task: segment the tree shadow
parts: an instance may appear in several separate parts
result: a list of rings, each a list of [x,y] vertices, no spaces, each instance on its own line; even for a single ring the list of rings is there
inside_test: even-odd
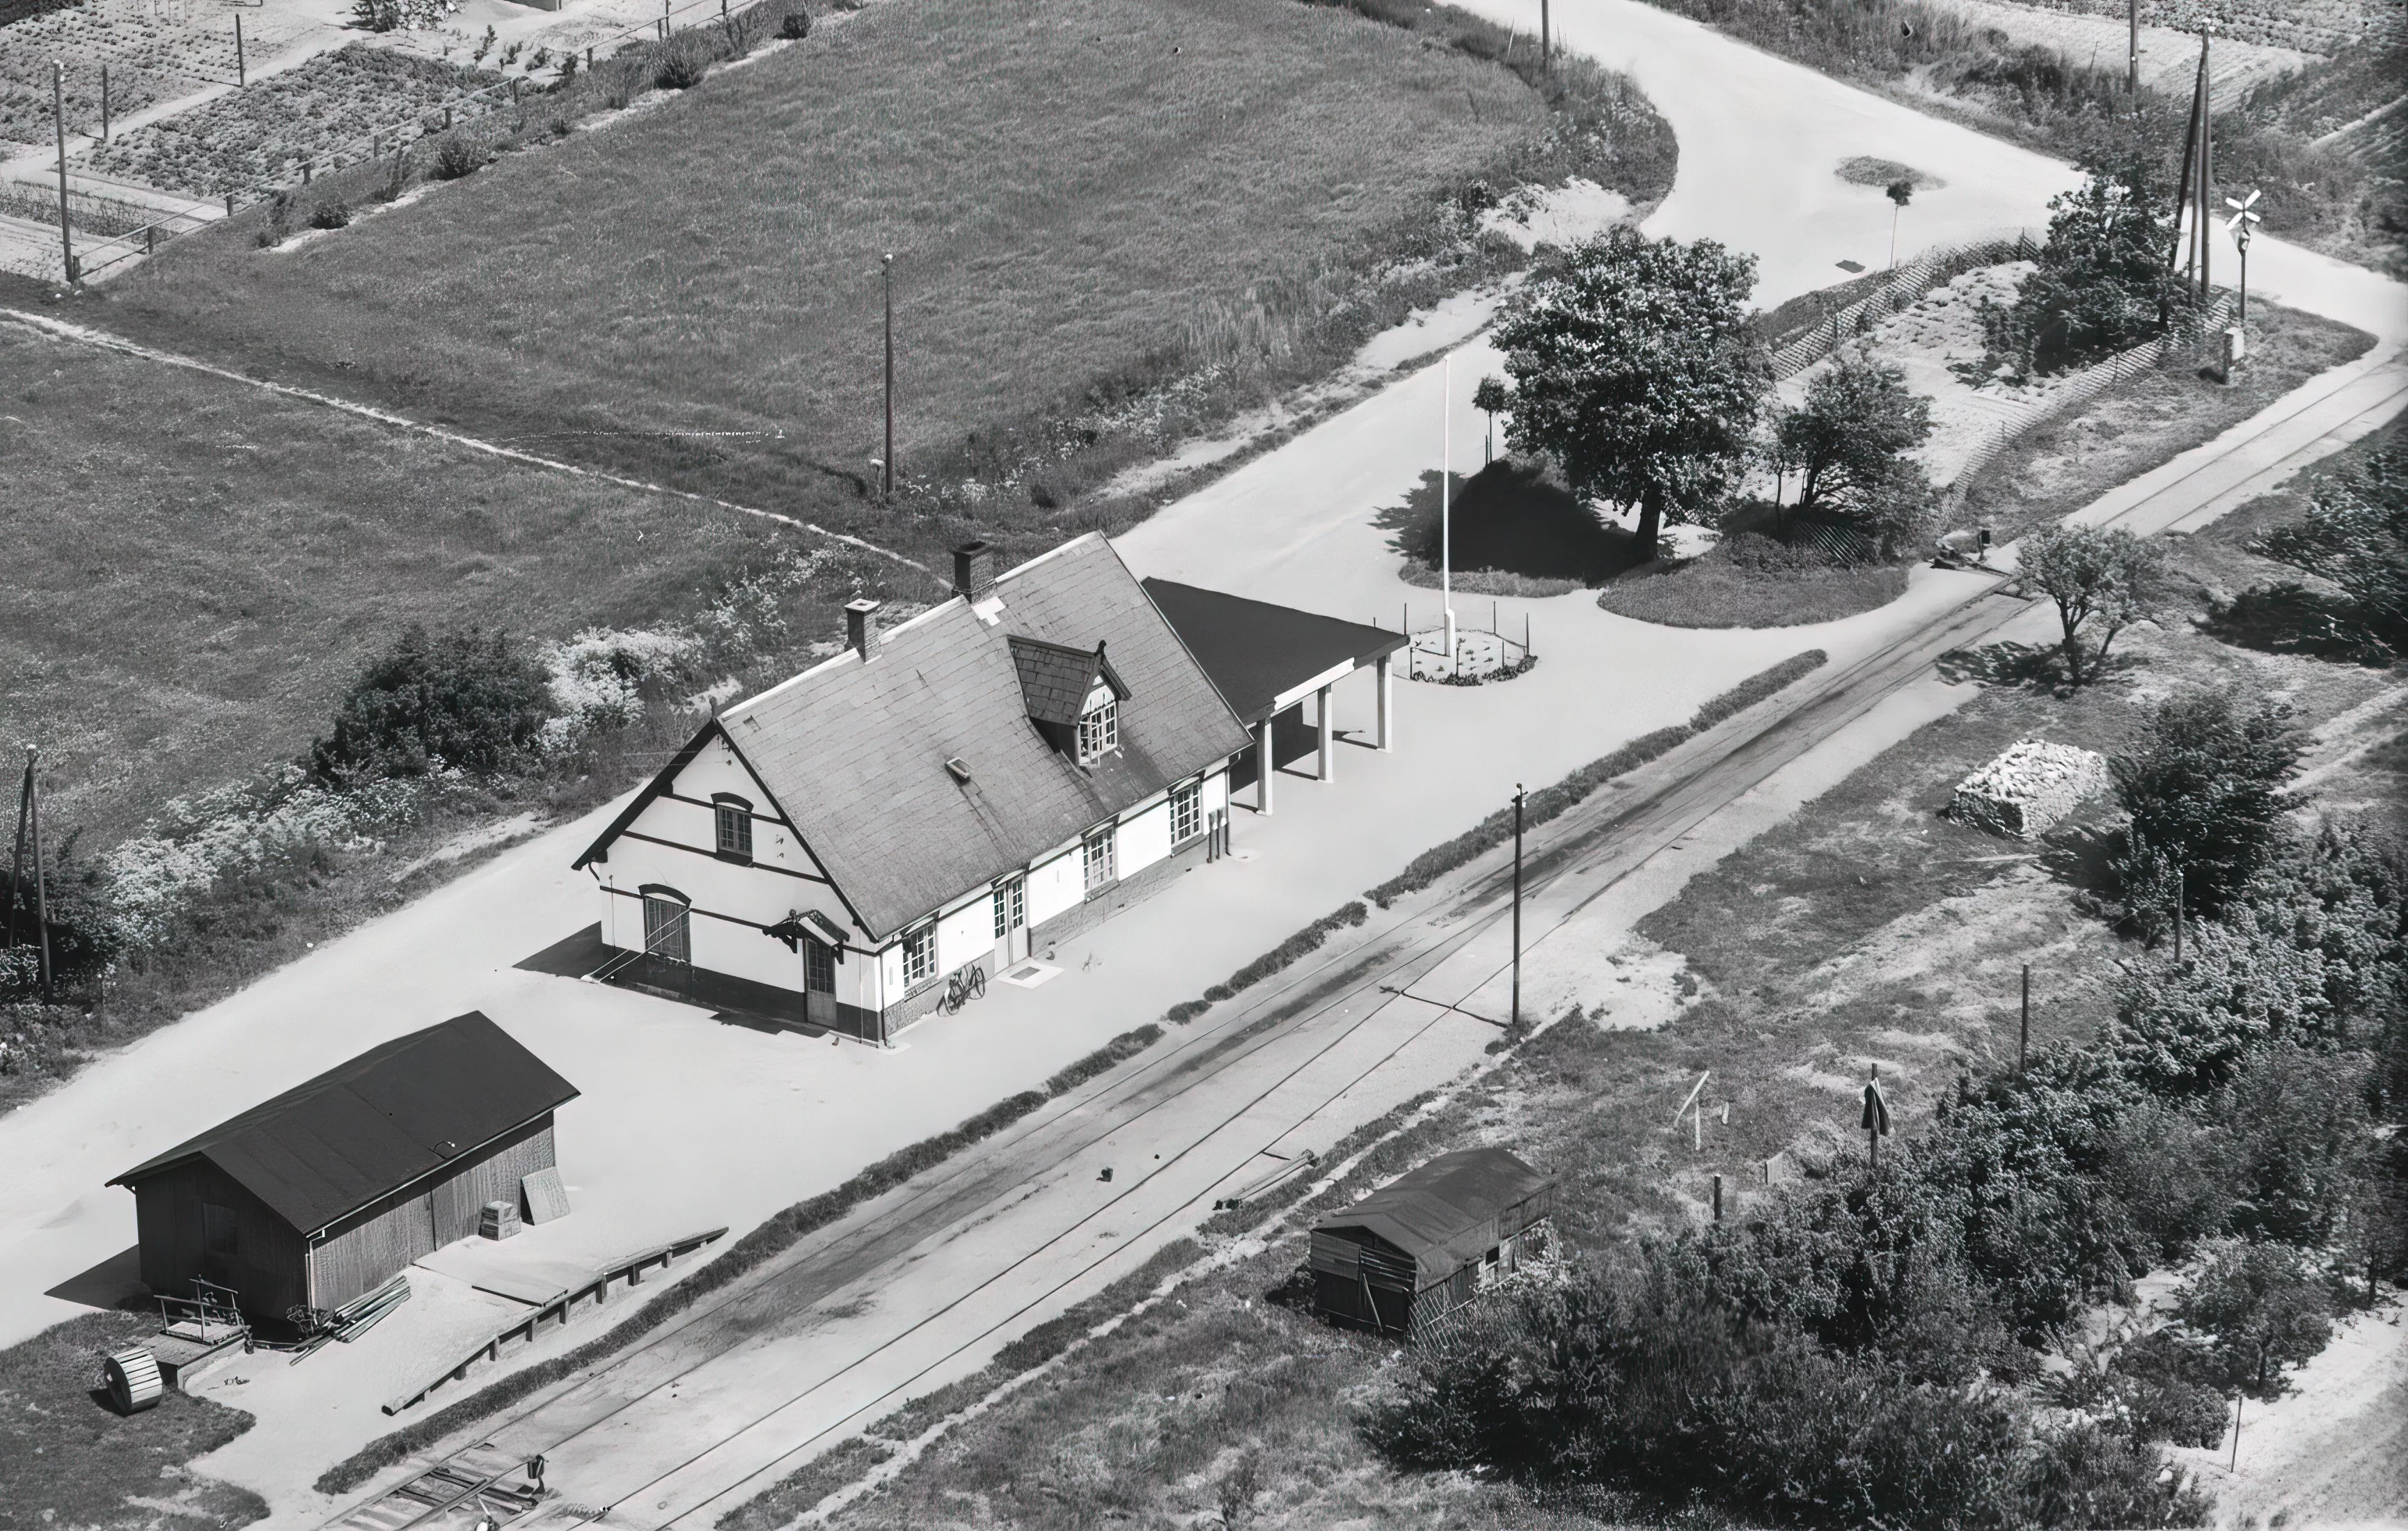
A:
[[[2038,864],[2053,880],[2075,892],[2082,907],[2097,911],[2119,907],[2121,891],[2111,865],[2125,846],[2120,828],[2102,828],[2086,823],[2067,823],[2047,831],[2037,842]]]
[[[2294,654],[2353,663],[2378,669],[2388,668],[2396,656],[2390,647],[2358,621],[2350,602],[2288,580],[2253,587],[2216,608],[2197,625],[2203,634],[2228,645],[2270,653]]]
[[[1971,649],[1955,649],[1940,656],[1935,665],[1942,679],[1953,684],[1971,680],[2000,687],[2055,691],[2065,684],[2063,655],[2057,646],[2001,641]]]
[[[1456,475],[1446,517],[1451,523],[1451,564],[1457,570],[1491,570],[1541,579],[1574,579],[1591,587],[1644,563],[1632,534],[1605,521],[1537,466],[1501,459],[1468,478]],[[1399,554],[1436,566],[1441,554],[1440,473],[1426,471],[1402,504],[1377,512],[1374,524],[1394,534],[1390,545]]]

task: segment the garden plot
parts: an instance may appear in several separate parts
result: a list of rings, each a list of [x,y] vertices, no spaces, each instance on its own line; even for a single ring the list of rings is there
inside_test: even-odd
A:
[[[215,197],[295,176],[303,164],[324,168],[366,157],[373,139],[409,141],[441,126],[445,110],[503,82],[498,75],[395,50],[351,46],[96,146],[79,158],[94,172],[164,190]]]
[[[47,145],[52,138],[51,61],[65,63],[65,109],[70,133],[96,134],[100,123],[100,73],[108,67],[111,116],[119,122],[147,107],[235,80],[236,72],[232,9],[215,0],[86,0],[83,4],[0,27],[0,145]],[[243,7],[246,57],[254,66],[323,25],[325,19],[287,4]]]
[[[1967,272],[1877,325],[1857,343],[1879,360],[1900,367],[1910,389],[1932,401],[1933,434],[1916,454],[1935,484],[1954,481],[1971,456],[2001,430],[2011,431],[2042,414],[2051,394],[2081,376],[2072,371],[2015,385],[1994,379],[1973,388],[1953,368],[1980,362],[1985,352],[1980,311],[1984,303],[2011,304],[2018,282],[2035,267],[2031,262],[2012,262]],[[1799,406],[1813,379],[1832,365],[1828,358],[1779,385],[1776,393],[1784,406]]]

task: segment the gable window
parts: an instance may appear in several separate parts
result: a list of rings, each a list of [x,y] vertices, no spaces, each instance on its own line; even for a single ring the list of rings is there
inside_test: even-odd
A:
[[[996,940],[1002,940],[1025,924],[1025,879],[1015,876],[996,885],[993,894],[994,936]]]
[[[1116,826],[1108,825],[1086,837],[1082,845],[1082,855],[1085,891],[1089,897],[1107,888],[1116,880]]]
[[[1117,751],[1119,744],[1117,723],[1117,699],[1105,690],[1103,701],[1090,705],[1081,717],[1077,726],[1077,759],[1082,766],[1091,766],[1106,754]]]
[[[1179,845],[1198,836],[1203,830],[1200,783],[1190,783],[1174,790],[1169,800],[1172,844]]]
[[[714,797],[715,823],[715,850],[721,857],[749,862],[752,857],[752,816],[749,801],[723,793]]]
[[[211,1203],[202,1203],[200,1207],[202,1220],[204,1253],[214,1256],[234,1256],[237,1252],[237,1223],[234,1208]]]
[[[936,967],[936,926],[932,922],[906,934],[902,943],[903,982],[908,989],[934,978]]]

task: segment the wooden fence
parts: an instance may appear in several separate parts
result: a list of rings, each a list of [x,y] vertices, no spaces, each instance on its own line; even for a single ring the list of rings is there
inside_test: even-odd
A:
[[[2038,248],[2028,231],[2016,231],[2010,235],[1930,250],[1893,273],[1889,280],[1862,299],[1827,316],[1815,328],[1772,352],[1772,371],[1776,381],[1791,378],[1834,351],[1846,341],[1870,329],[1880,318],[1899,312],[1964,272],[2007,262],[2035,258]]]
[[[2179,317],[2164,335],[2118,353],[2086,371],[2047,394],[2028,416],[1994,426],[1970,454],[1942,494],[1943,519],[1953,518],[1961,509],[1971,482],[2032,430],[2091,401],[2106,390],[2143,372],[2163,367],[2223,328],[2229,321],[2233,301],[2229,292],[2219,293],[2205,310],[2195,310],[2186,318]]]

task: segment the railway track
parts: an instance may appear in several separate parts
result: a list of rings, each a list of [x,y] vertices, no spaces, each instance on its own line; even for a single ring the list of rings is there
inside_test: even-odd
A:
[[[1494,851],[1456,878],[1447,896],[1380,917],[1343,949],[1324,949],[1250,1005],[1237,1006],[810,1238],[605,1363],[479,1429],[472,1442],[418,1466],[404,1489],[436,1473],[478,1477],[498,1461],[563,1453],[619,1431],[741,1343],[810,1316],[827,1298],[1019,1202],[1027,1187],[1057,1181],[1081,1156],[1222,1092],[1202,1130],[1046,1238],[871,1347],[808,1369],[770,1402],[719,1424],[698,1448],[667,1458],[598,1504],[552,1502],[529,1524],[613,1522],[698,1527],[842,1437],[984,1354],[1043,1310],[1100,1283],[1131,1249],[1191,1219],[1268,1152],[1440,1028],[1481,1025],[1459,1007],[1499,970],[1479,953],[1510,914],[1511,866]],[[2031,608],[2005,594],[2007,579],[1974,577],[1963,599],[1878,651],[1808,678],[1770,709],[1760,707],[1610,784],[1529,836],[1525,857],[1526,945],[1532,945],[1723,810],[1930,670],[1942,654],[1985,640]],[[2225,439],[2224,449],[2097,519],[2146,533],[2200,522],[2390,418],[2408,403],[2408,373],[2395,361],[2300,397]],[[1150,1207],[1104,1249],[1062,1256],[1207,1150],[1247,1124],[1267,1138],[1235,1167]],[[465,1500],[435,1505],[389,1489],[353,1505],[329,1524],[372,1531],[466,1523]],[[813,1406],[907,1353],[891,1377],[813,1411]],[[2346,391],[2344,417],[2304,434],[2299,422]],[[2218,473],[2238,457],[2250,472]],[[1251,1120],[1276,1101],[1274,1121]]]

